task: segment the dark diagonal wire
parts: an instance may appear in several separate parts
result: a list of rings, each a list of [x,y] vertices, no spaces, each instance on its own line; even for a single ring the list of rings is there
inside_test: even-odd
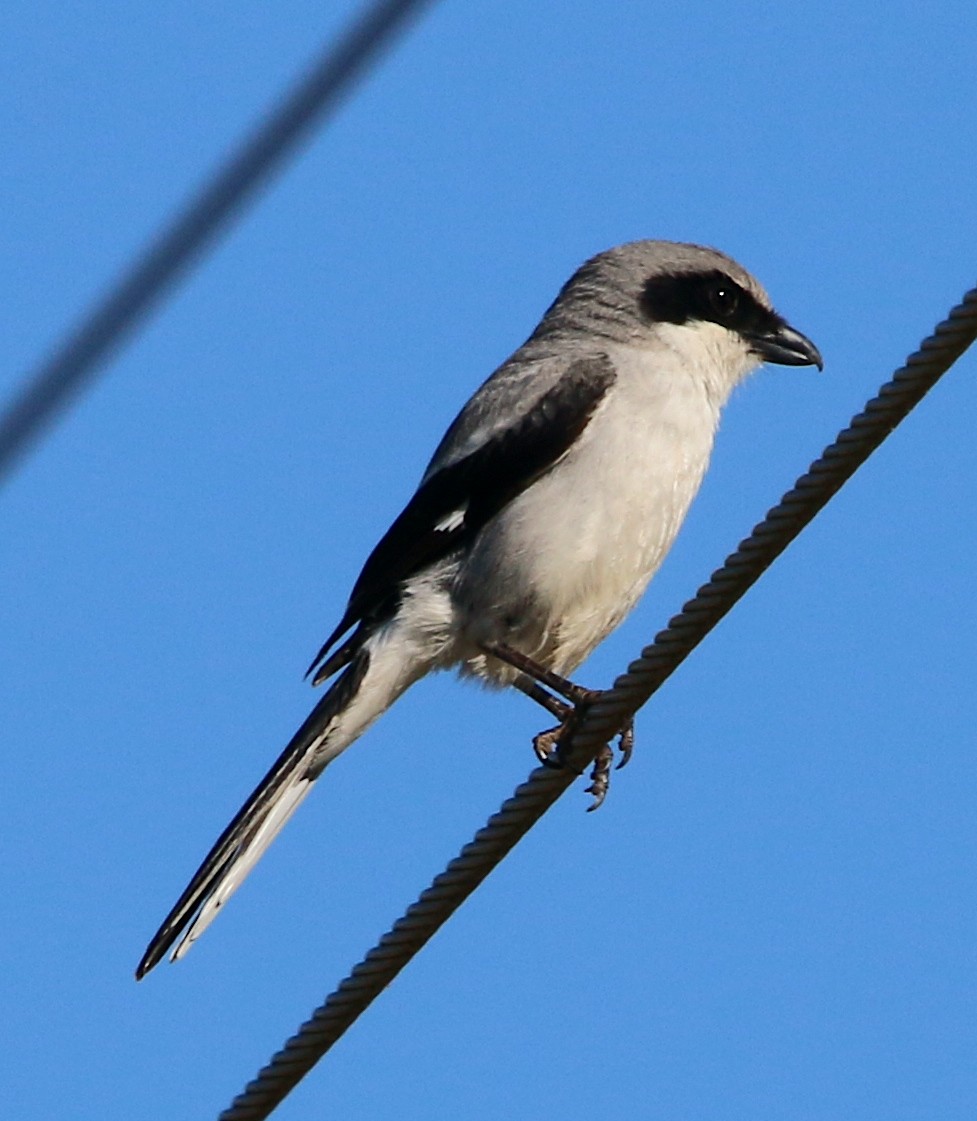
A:
[[[974,287],[856,417],[669,624],[587,712],[573,740],[573,762],[585,767],[601,748],[651,696],[890,433],[977,337],[977,291]],[[220,1117],[222,1121],[263,1121],[309,1071],[575,779],[573,770],[536,769],[358,964]]]
[[[198,194],[154,240],[120,280],[39,368],[29,375],[0,417],[0,483],[43,432],[93,378],[102,363],[212,242],[218,234],[322,118],[335,109],[351,86],[391,43],[395,34],[431,0],[381,0],[362,12],[333,43],[328,46],[314,66]]]

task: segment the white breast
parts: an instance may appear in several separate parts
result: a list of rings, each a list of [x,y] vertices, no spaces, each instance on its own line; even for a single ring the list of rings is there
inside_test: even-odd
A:
[[[718,416],[718,403],[711,401],[701,378],[674,354],[620,347],[610,353],[618,378],[577,444],[556,467],[516,500],[482,532],[460,574],[457,599],[464,615],[463,626],[475,642],[504,640],[559,672],[572,671],[630,610],[663,560],[698,489],[708,463]],[[493,674],[497,668],[479,659],[468,668],[479,674]]]

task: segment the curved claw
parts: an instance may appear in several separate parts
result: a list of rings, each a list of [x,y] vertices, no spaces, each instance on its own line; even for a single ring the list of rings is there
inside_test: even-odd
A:
[[[631,759],[634,747],[634,725],[632,719],[622,730],[619,737],[619,749],[621,753],[621,757],[615,769],[622,769]]]
[[[563,762],[556,749],[558,744],[559,733],[562,729],[562,725],[538,733],[532,740],[533,749],[537,758],[542,765],[557,769],[563,766]]]
[[[585,793],[594,794],[594,801],[586,808],[586,812],[590,813],[600,808],[603,804],[606,797],[607,791],[606,787],[601,791],[596,790],[594,783],[585,789]]]
[[[533,740],[533,748],[537,758],[542,765],[551,769],[559,770],[569,766],[560,749],[560,735],[564,729],[565,725],[561,725],[538,734]],[[584,773],[574,769],[577,774]]]
[[[591,773],[591,785],[585,790],[594,796],[594,801],[588,808],[588,812],[594,811],[604,803],[609,786],[609,781],[613,760],[613,751],[608,744],[603,746],[596,756]]]

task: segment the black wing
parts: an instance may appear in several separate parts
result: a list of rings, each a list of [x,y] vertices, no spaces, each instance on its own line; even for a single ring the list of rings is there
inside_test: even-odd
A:
[[[319,665],[338,638],[358,622],[384,613],[396,606],[403,581],[467,543],[495,515],[549,469],[568,451],[587,425],[615,378],[612,365],[605,356],[575,360],[557,382],[511,427],[497,433],[475,451],[427,477],[370,555],[354,586],[345,614],[312,663],[310,673]],[[327,661],[314,679],[317,684],[349,660],[359,643],[355,635]]]

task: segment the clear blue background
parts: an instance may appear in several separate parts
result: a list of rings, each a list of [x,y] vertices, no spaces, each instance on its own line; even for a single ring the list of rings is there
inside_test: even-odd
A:
[[[184,962],[132,982],[143,947],[204,853],[313,702],[301,673],[340,611],[363,558],[410,493],[441,431],[470,391],[523,339],[568,273],[590,253],[627,239],[657,235],[719,245],[759,275],[784,313],[822,347],[827,370],[766,368],[738,393],[726,414],[710,476],[674,551],[640,607],[580,672],[587,684],[609,683],[977,277],[973,3],[549,3],[443,0],[347,103],[0,493],[2,737],[0,903],[1,1115],[19,1119],[212,1118],[531,767],[529,739],[547,720],[519,695],[490,695],[446,677],[424,681],[334,767],[224,914]],[[974,597],[977,355],[967,355],[639,716],[637,753],[600,814],[586,815],[582,787],[569,793],[278,1112],[285,1119],[623,1117],[697,1121],[972,1119],[977,1111],[977,797]],[[5,395],[304,66],[353,5],[32,0],[0,13],[0,331]]]

